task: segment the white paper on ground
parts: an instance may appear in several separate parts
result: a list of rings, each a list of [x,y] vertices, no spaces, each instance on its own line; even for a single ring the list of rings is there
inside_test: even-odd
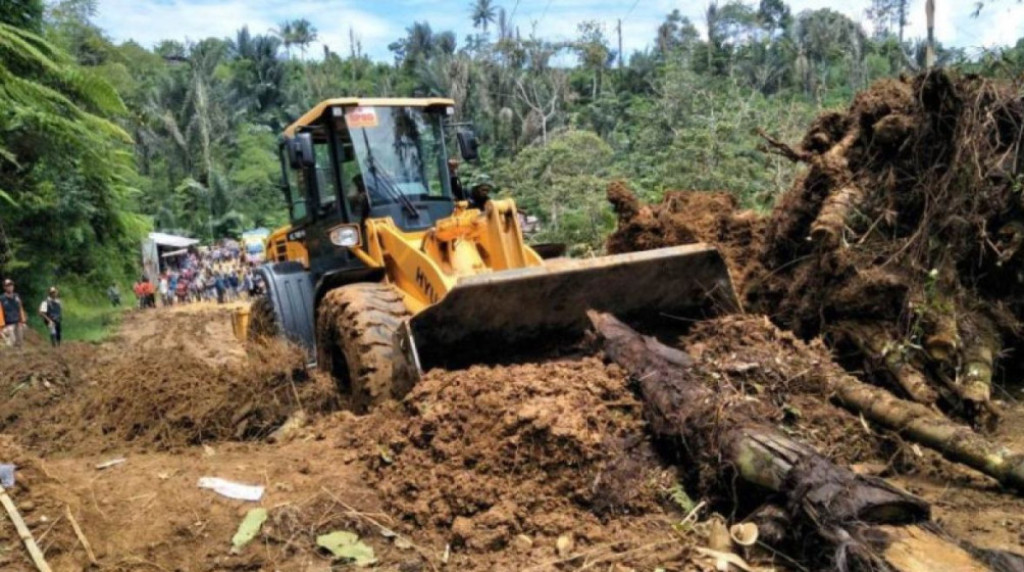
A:
[[[199,479],[198,484],[200,488],[210,489],[223,496],[234,499],[248,501],[257,501],[262,498],[264,491],[264,486],[247,485],[213,477],[204,477]]]

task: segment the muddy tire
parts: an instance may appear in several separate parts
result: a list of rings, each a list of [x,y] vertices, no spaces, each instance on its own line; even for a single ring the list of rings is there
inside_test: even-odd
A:
[[[318,362],[321,368],[333,375],[342,394],[350,396],[353,411],[362,413],[388,400],[402,398],[411,388],[414,379],[402,373],[394,367],[401,355],[396,345],[394,335],[401,323],[409,314],[398,292],[389,285],[368,283],[345,286],[328,292],[320,303],[317,315],[317,334]]]
[[[250,310],[249,324],[247,337],[250,342],[265,342],[279,334],[279,330],[272,303],[267,296],[260,296],[251,303]]]

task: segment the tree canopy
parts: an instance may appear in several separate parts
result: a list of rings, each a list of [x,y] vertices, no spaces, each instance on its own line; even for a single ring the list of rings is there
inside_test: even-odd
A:
[[[543,239],[570,242],[577,252],[597,252],[612,220],[603,199],[605,185],[614,178],[628,178],[645,198],[655,199],[666,189],[726,189],[750,206],[767,207],[792,182],[792,167],[760,151],[756,130],[763,127],[782,139],[795,139],[819,112],[846,104],[855,92],[877,79],[919,69],[924,65],[923,40],[907,36],[907,2],[873,1],[866,15],[870,30],[830,8],[796,12],[783,0],[710,2],[699,24],[674,10],[650,34],[647,50],[619,55],[613,29],[601,21],[578,22],[576,37],[555,41],[518,27],[498,0],[473,0],[462,5],[469,35],[436,29],[430,22],[408,22],[405,33],[389,45],[394,62],[375,61],[366,54],[355,29],[349,32],[348,45],[311,49],[319,39],[316,23],[303,19],[281,22],[273,31],[259,32],[240,22],[233,37],[163,41],[152,47],[113,42],[93,21],[95,0],[0,0],[0,253],[3,275],[22,273],[40,285],[59,276],[79,275],[99,284],[133,272],[139,236],[148,229],[182,233],[208,241],[253,227],[286,224],[287,212],[278,188],[277,138],[283,127],[318,101],[333,96],[450,96],[456,100],[455,121],[472,123],[485,148],[481,163],[464,169],[490,171],[502,191],[543,221]],[[1024,38],[1014,46],[973,54],[937,45],[939,64],[988,75],[1018,78],[1024,70]]]

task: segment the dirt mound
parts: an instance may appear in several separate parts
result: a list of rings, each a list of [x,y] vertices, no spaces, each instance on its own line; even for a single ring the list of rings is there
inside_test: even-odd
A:
[[[935,402],[984,424],[990,410],[989,399],[993,372],[1011,378],[1024,371],[1019,334],[1024,323],[1024,296],[1018,282],[1024,271],[1024,211],[1018,187],[1023,166],[1024,102],[1014,86],[938,72],[907,79],[881,81],[857,96],[846,113],[829,113],[818,119],[797,149],[769,139],[776,152],[809,165],[808,171],[781,200],[770,217],[760,261],[765,271],[760,279],[748,282],[747,307],[765,313],[806,340],[824,334],[840,352],[864,357],[862,366],[919,402]]]
[[[618,181],[610,184],[606,194],[618,218],[618,226],[605,243],[609,253],[621,253],[703,242],[717,246],[727,261],[736,288],[742,285],[748,264],[763,235],[763,219],[753,211],[741,210],[735,196],[726,192],[668,191],[659,204],[642,205],[624,182]]]
[[[609,541],[621,526],[601,527],[601,522],[645,514],[663,515],[660,502],[674,482],[673,472],[662,465],[645,437],[640,404],[631,392],[622,371],[591,357],[505,367],[476,367],[460,372],[431,371],[404,401],[404,414],[379,414],[383,425],[377,432],[377,448],[369,451],[371,474],[387,508],[412,527],[435,528],[452,543],[454,549],[476,553],[497,552],[509,547],[520,534],[552,551],[558,536],[573,533],[575,541],[586,545]]]
[[[36,455],[27,451],[10,436],[0,434],[0,462],[15,465],[15,485],[5,490],[18,509],[26,525],[36,531],[36,538],[51,560],[69,549],[74,549],[77,539],[73,529],[64,516],[66,507],[77,502],[75,495],[49,473],[43,461]],[[0,570],[36,570],[26,551],[22,550],[13,526],[5,511],[0,517],[0,540],[11,540],[6,546],[0,542]],[[40,536],[42,531],[48,532],[45,537]]]
[[[216,366],[181,349],[158,351],[138,346],[119,352],[75,360],[62,352],[43,351],[33,362],[51,363],[49,371],[56,381],[35,383],[0,406],[0,431],[18,435],[22,441],[40,453],[87,453],[126,448],[165,450],[212,441],[260,439],[270,434],[293,413],[303,407],[312,412],[328,410],[337,407],[336,390],[327,376],[307,376],[303,352],[282,343],[253,347],[250,359],[241,364]]]
[[[74,364],[87,363],[94,348],[83,344],[68,344],[55,353],[48,345],[36,344],[17,350],[10,349],[0,352],[0,433],[8,427],[17,424],[22,417],[34,415],[53,406],[80,383],[79,374]]]

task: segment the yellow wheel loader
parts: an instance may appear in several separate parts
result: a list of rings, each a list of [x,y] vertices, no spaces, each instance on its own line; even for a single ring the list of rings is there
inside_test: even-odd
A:
[[[266,296],[253,302],[250,319],[259,332],[281,334],[305,347],[320,367],[330,371],[358,411],[404,395],[427,367],[464,365],[478,359],[503,360],[519,345],[552,343],[555,338],[584,332],[587,308],[605,311],[627,318],[644,314],[685,315],[735,310],[738,306],[724,262],[716,250],[702,244],[583,260],[547,260],[525,243],[516,207],[512,199],[472,202],[449,167],[449,143],[456,143],[464,161],[477,159],[477,144],[472,132],[451,122],[454,102],[447,99],[375,99],[341,98],[323,101],[287,128],[281,140],[282,189],[290,207],[291,225],[273,234],[276,262],[260,268]]]

